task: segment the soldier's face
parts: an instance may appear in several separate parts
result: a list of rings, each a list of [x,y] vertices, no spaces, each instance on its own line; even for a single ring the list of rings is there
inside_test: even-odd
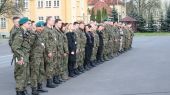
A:
[[[36,31],[38,32],[42,32],[44,29],[44,27],[36,27]]]
[[[80,24],[79,27],[82,29],[84,29],[84,24]]]
[[[19,27],[19,20],[21,19],[15,19],[13,22],[16,27]]]
[[[56,26],[59,28],[63,27],[62,26],[62,21],[58,21],[60,22],[56,23]]]
[[[53,26],[55,21],[53,18],[50,18],[48,22],[49,25]]]
[[[22,25],[27,29],[31,29],[31,21],[29,21],[24,24]]]

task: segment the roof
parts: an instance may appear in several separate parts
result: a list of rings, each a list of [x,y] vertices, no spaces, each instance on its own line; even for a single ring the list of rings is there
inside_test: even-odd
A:
[[[136,22],[137,20],[131,17],[127,16],[120,21],[125,22]]]
[[[119,4],[120,5],[124,4],[122,0],[88,0],[88,5],[94,5],[99,1],[104,1],[106,4],[111,5],[115,5]]]

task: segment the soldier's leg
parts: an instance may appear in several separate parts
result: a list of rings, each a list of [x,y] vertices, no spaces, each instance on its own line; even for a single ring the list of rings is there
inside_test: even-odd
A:
[[[63,59],[63,72],[62,79],[67,80],[68,80],[68,56],[64,56]]]
[[[41,61],[40,63],[41,60],[37,57],[32,57],[31,60],[30,69],[31,67],[31,79],[30,77],[31,81],[32,93],[32,95],[37,95],[40,93],[37,91],[37,87],[39,86],[37,86],[39,78],[39,75],[40,71],[39,73],[40,69],[39,71],[40,65]]]
[[[15,64],[14,75],[16,83],[16,91],[19,92],[24,92],[25,88],[26,79],[27,69],[26,71],[27,65],[29,63],[22,64],[24,65],[19,65],[18,62],[17,64],[15,59]]]
[[[53,82],[53,76],[54,70],[55,64],[54,66],[53,58],[46,57],[45,63],[46,67],[45,66],[46,70],[47,83],[46,87],[50,88],[54,88],[59,85],[52,84],[54,83]]]

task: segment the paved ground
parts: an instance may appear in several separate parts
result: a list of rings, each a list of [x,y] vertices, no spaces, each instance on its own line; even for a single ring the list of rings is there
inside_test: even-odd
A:
[[[133,49],[108,62],[104,63],[93,69],[73,79],[72,79],[61,85],[57,88],[53,89],[49,89],[49,93],[43,94],[41,95],[170,95],[170,43],[169,45],[170,37],[168,36],[166,37],[135,37],[134,42]],[[15,88],[15,83],[13,77],[13,67],[9,65],[11,63],[5,62],[3,64],[3,60],[0,56],[0,91],[0,95],[15,95],[14,86]],[[11,53],[7,52],[8,47],[4,44],[5,45],[0,45],[0,53],[6,60],[10,61],[10,57],[4,57],[7,56]],[[2,54],[2,51],[5,52],[5,51],[8,53]]]

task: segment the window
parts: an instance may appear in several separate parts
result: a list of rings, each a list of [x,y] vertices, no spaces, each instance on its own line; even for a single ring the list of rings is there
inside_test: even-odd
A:
[[[28,3],[29,5],[28,1],[29,0],[24,0],[24,8],[28,8]]]
[[[59,19],[59,16],[54,16],[54,19]]]
[[[3,3],[3,0],[0,0],[0,7]]]
[[[38,8],[43,8],[43,0],[38,0]]]
[[[59,5],[59,0],[54,0],[54,7],[59,7],[60,3]]]
[[[19,0],[16,0],[15,3],[16,7],[19,7]]]
[[[51,1],[46,1],[46,7],[49,8],[51,7]]]
[[[39,16],[39,20],[43,21],[44,19],[44,17],[43,16]]]
[[[5,18],[1,18],[0,20],[1,24],[1,29],[5,29],[6,27],[6,19]]]

